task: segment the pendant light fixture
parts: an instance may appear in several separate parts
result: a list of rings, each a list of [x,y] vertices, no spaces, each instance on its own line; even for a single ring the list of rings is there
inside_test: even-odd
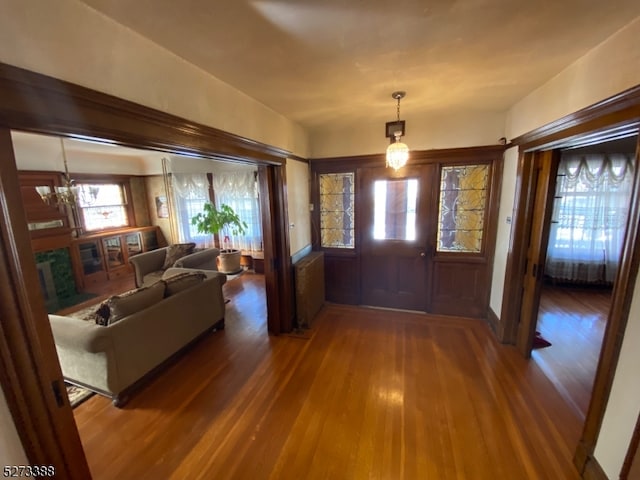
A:
[[[49,186],[36,186],[35,188],[44,203],[51,205],[66,206],[75,207],[77,203],[78,199],[79,188],[71,178],[68,169],[66,153],[63,139],[61,136],[60,141],[64,166],[63,182],[63,186],[55,186],[53,192]]]
[[[400,141],[400,139],[404,134],[404,121],[400,122],[400,100],[405,97],[406,92],[402,91],[397,91],[392,93],[392,98],[397,99],[397,118],[396,122],[390,122],[386,124],[387,130],[387,136],[396,139],[388,146],[386,153],[386,166],[392,168],[396,171],[401,168],[407,163],[409,155],[409,150],[408,146]]]

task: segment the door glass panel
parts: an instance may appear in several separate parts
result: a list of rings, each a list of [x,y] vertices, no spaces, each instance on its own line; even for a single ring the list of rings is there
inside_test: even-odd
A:
[[[413,179],[379,180],[374,182],[374,226],[373,237],[377,240],[397,240],[414,241],[416,237],[416,212],[418,188],[418,179]]]
[[[437,244],[437,251],[444,252],[462,252],[479,253],[482,247],[483,231],[487,197],[489,165],[479,165],[442,167],[441,176]]]
[[[319,174],[320,206],[320,219],[321,241],[322,247],[337,248],[354,248],[355,244],[354,201],[354,172],[326,174]]]

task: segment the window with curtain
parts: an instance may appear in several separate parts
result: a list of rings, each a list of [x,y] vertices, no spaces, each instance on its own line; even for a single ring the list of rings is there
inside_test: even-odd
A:
[[[207,248],[213,246],[213,237],[209,234],[202,234],[198,232],[196,227],[191,224],[191,218],[202,211],[205,203],[210,201],[209,192],[209,183],[206,173],[171,173],[171,186],[173,194],[173,206],[175,210],[175,216],[178,236],[180,243],[194,242],[198,248]]]
[[[244,171],[222,172],[213,174],[213,187],[216,205],[219,207],[224,204],[229,205],[248,226],[244,234],[230,236],[229,241],[231,248],[247,251],[262,251],[263,247],[262,240],[262,234],[261,215],[259,205],[259,193],[256,173],[253,169]]]
[[[633,154],[591,154],[575,156],[567,155],[560,161],[545,272],[550,278],[577,283],[612,283],[616,276],[628,214],[633,172]]]

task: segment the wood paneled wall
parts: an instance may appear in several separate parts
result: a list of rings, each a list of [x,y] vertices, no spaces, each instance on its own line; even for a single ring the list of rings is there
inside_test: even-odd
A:
[[[334,303],[357,305],[362,303],[359,240],[363,234],[360,227],[360,215],[363,209],[362,196],[359,191],[359,179],[365,170],[385,165],[383,155],[369,155],[356,157],[315,159],[310,161],[312,178],[311,193],[314,209],[312,216],[313,248],[325,252],[325,275],[327,300]],[[435,164],[439,168],[443,165],[455,164],[490,163],[491,167],[487,215],[485,225],[485,248],[481,255],[472,258],[453,254],[441,254],[432,263],[432,271],[429,278],[438,280],[430,283],[425,295],[429,297],[429,312],[452,315],[464,315],[483,318],[487,318],[494,248],[495,243],[500,186],[504,145],[412,152],[410,162],[414,165]],[[356,176],[355,211],[356,244],[354,249],[344,249],[322,248],[320,236],[319,188],[318,178],[320,174],[354,172]],[[430,188],[437,193],[439,186],[439,174]],[[437,215],[437,205],[434,205],[433,215]]]

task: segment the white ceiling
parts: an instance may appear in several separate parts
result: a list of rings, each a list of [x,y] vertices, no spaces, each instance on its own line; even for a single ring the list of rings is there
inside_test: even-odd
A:
[[[395,118],[395,101],[390,97],[393,90],[407,90],[401,109],[415,115],[474,110],[502,112],[628,23],[640,15],[640,2],[636,0],[397,0],[393,2],[377,0],[244,0],[224,1],[198,0],[81,0],[86,4],[146,37],[310,130],[342,120],[353,122],[364,117],[391,120]]]

